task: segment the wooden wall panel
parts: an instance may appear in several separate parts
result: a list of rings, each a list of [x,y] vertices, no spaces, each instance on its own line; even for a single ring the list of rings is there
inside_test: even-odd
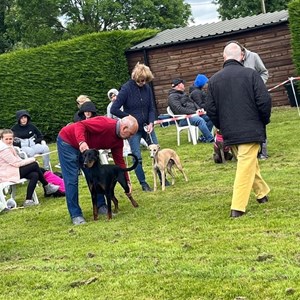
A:
[[[198,41],[194,41],[189,43],[176,44],[159,48],[146,50],[148,63],[155,77],[153,81],[153,87],[158,115],[166,112],[168,92],[171,87],[171,83],[172,79],[179,77],[186,80],[186,93],[198,73],[204,73],[208,78],[222,68],[223,64],[223,59],[222,54],[224,45],[231,40],[237,40],[250,50],[258,53],[264,62],[269,72],[270,76],[266,86],[270,88],[288,79],[288,77],[296,76],[295,68],[292,62],[290,40],[290,35],[287,23],[262,28],[259,28],[243,32],[235,33],[225,36],[216,36]],[[284,87],[281,87],[271,92],[273,106],[289,105],[287,95]],[[138,60],[144,62],[144,50],[133,52],[128,52],[127,57],[130,71]]]

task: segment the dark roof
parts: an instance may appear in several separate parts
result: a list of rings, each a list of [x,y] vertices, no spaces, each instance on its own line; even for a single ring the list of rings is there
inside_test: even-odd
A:
[[[164,30],[154,37],[132,47],[130,50],[138,50],[148,48],[152,48],[185,42],[193,41],[216,36],[225,35],[231,33],[262,27],[273,25],[283,22],[287,22],[288,18],[288,10],[284,10],[277,12],[269,13],[228,20],[208,24]]]

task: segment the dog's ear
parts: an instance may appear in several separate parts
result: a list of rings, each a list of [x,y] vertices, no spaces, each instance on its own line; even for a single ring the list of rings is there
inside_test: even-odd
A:
[[[157,144],[157,145],[158,150],[162,149],[161,148],[159,144]]]

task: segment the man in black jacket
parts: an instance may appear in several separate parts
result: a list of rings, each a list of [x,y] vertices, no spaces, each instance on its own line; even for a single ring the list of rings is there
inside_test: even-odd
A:
[[[179,78],[172,80],[172,88],[169,92],[168,99],[168,104],[174,114],[195,114],[202,110],[185,92],[185,84],[184,86],[185,81]],[[196,115],[190,118],[190,123],[195,126],[197,126],[203,135],[200,139],[201,142],[212,143],[214,140],[213,136],[211,132],[213,127],[212,121],[208,118],[206,114],[203,114],[202,116]],[[180,121],[180,126],[188,125],[186,119]]]
[[[211,77],[208,84],[207,113],[216,127],[220,129],[223,135],[225,146],[231,146],[231,148],[237,158],[237,166],[232,199],[231,212],[231,217],[240,217],[245,213],[252,188],[259,203],[264,203],[268,201],[268,194],[270,189],[261,176],[257,158],[260,145],[266,138],[266,125],[270,122],[271,108],[271,98],[262,79],[256,71],[243,66],[242,61],[243,54],[240,46],[235,43],[230,43],[224,49],[224,68]]]

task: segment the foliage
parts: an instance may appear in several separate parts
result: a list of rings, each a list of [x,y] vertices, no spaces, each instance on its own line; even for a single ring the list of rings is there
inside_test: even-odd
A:
[[[191,16],[191,6],[182,0],[167,1],[169,0],[118,0],[114,1],[108,0],[89,0],[85,1],[65,0],[3,0],[4,2],[0,4],[0,33],[4,34],[0,41],[0,53],[6,52],[12,49],[38,46],[61,40],[79,36],[84,34],[98,32],[102,31],[136,29],[146,28],[151,29],[169,29],[187,25],[188,21]]]
[[[129,79],[128,66],[124,52],[133,45],[153,36],[157,31],[153,30],[137,30],[135,31],[119,31],[95,33],[71,40],[55,43],[37,48],[17,51],[0,56],[0,99],[2,106],[0,128],[10,128],[15,122],[15,112],[20,109],[28,109],[32,116],[32,121],[46,136],[47,141],[54,140],[61,127],[68,123],[73,121],[73,116],[77,108],[75,101],[80,94],[87,94],[95,104],[100,114],[105,114],[108,101],[106,93],[112,87],[118,88]]]
[[[42,188],[36,188],[42,204],[37,207],[21,209],[0,215],[1,244],[0,265],[1,282],[0,300],[63,299],[133,299],[150,300],[173,299],[229,300],[238,299],[265,300],[300,299],[299,285],[300,279],[299,266],[300,262],[299,239],[299,166],[300,154],[297,137],[300,120],[296,108],[273,108],[272,121],[268,126],[269,159],[260,163],[262,175],[271,187],[270,201],[259,206],[252,193],[246,215],[237,219],[229,219],[229,213],[236,162],[229,162],[223,166],[212,162],[212,144],[200,144],[193,146],[187,142],[187,136],[182,136],[182,145],[177,148],[175,126],[155,129],[161,146],[175,149],[179,155],[189,179],[186,184],[181,174],[177,172],[175,185],[167,188],[165,192],[142,193],[135,175],[131,174],[134,196],[140,208],[133,208],[120,187],[117,187],[116,194],[120,202],[120,211],[109,223],[104,216],[96,222],[92,221],[92,205],[84,178],[80,177],[80,203],[88,223],[77,227],[71,226],[64,198],[53,199],[43,198]],[[147,179],[152,187],[151,162],[148,151],[144,149],[143,156]],[[18,203],[22,202],[25,192],[18,189]]]
[[[297,74],[300,75],[300,0],[295,0],[291,2],[290,2],[288,6],[289,18],[289,26],[292,38],[291,41],[292,49],[293,61],[295,65],[297,70]],[[299,83],[298,86],[300,87]]]
[[[262,0],[213,0],[213,3],[220,5],[217,10],[220,15],[222,20],[230,19],[249,16],[256,15],[262,13]],[[287,9],[287,5],[291,0],[269,0],[265,2],[265,6],[266,12],[273,12],[282,10]]]

